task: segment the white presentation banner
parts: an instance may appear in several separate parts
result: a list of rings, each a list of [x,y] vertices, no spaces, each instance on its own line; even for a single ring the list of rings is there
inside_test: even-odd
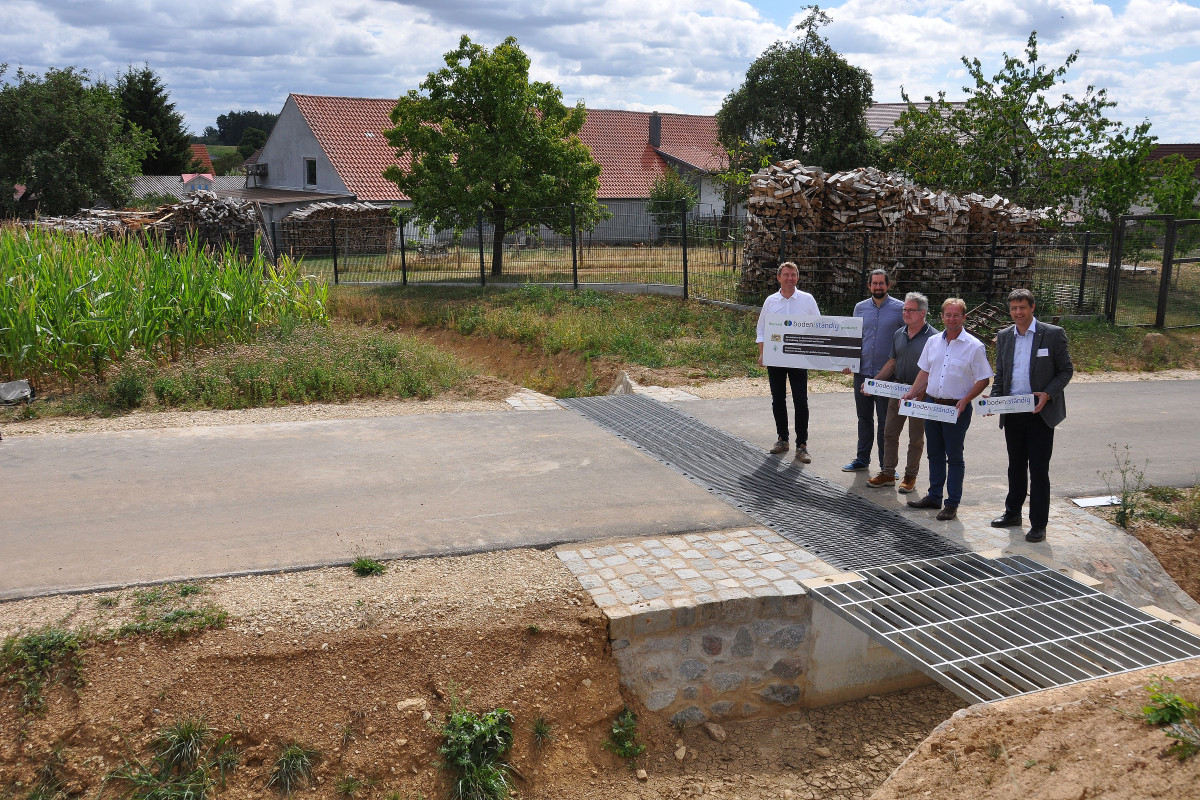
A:
[[[862,319],[856,317],[768,314],[765,319],[765,337],[762,362],[768,366],[837,371],[849,368],[853,373],[858,371],[861,357]]]
[[[956,405],[945,405],[936,403],[912,400],[905,400],[900,403],[899,413],[904,416],[914,417],[948,423],[957,423],[958,413]]]
[[[868,379],[863,382],[863,390],[865,394],[898,399],[903,397],[911,388],[911,385],[907,384],[872,379]]]
[[[1024,395],[1002,396],[987,398],[980,398],[974,401],[975,412],[987,415],[996,414],[1033,412],[1036,406],[1035,397],[1031,394]]]

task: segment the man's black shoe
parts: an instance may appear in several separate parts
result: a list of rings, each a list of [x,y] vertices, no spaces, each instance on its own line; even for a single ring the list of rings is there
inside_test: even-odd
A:
[[[919,500],[911,500],[906,503],[910,508],[924,509],[938,509],[942,507],[942,502],[927,495]]]
[[[1025,536],[1025,540],[1028,542],[1035,543],[1044,541],[1046,537],[1046,527],[1031,527],[1027,534]]]
[[[1007,512],[991,521],[991,526],[996,528],[1011,527],[1019,527],[1022,523],[1020,514],[1011,514]]]

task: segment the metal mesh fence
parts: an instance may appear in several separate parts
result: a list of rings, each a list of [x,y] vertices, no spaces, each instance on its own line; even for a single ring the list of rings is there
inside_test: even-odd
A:
[[[273,233],[280,253],[303,261],[304,271],[332,282],[375,284],[547,284],[612,287],[630,291],[658,291],[755,306],[778,287],[773,284],[753,286],[742,277],[745,217],[702,206],[684,214],[675,208],[649,208],[641,201],[609,205],[609,216],[588,228],[571,226],[569,209],[530,209],[517,212],[519,225],[503,236],[497,265],[493,226],[487,221],[459,230],[429,230],[408,219],[400,225],[370,220],[284,220]],[[824,314],[848,314],[865,295],[869,272],[882,267],[892,276],[894,296],[917,290],[927,295],[935,308],[945,297],[961,296],[971,305],[1002,298],[1015,286],[1033,288],[1043,315],[1104,313],[1111,237],[1089,232],[1043,232],[1012,234],[968,234],[854,231],[789,233],[780,244],[779,261],[794,260],[801,268],[800,288],[815,294]],[[1179,274],[1180,286],[1200,289],[1200,268],[1193,264]]]
[[[1165,326],[1169,327],[1192,326],[1200,325],[1200,220],[1176,220],[1176,237],[1174,243],[1174,258],[1166,300]]]

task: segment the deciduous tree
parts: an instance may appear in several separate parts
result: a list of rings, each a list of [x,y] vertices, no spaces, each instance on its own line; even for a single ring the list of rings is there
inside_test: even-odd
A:
[[[146,63],[140,68],[130,67],[118,76],[115,87],[125,119],[153,137],[155,148],[142,159],[140,166],[141,173],[147,175],[168,175],[189,172],[193,162],[189,135],[185,128],[182,115],[175,111],[175,105],[169,101],[169,94],[165,85]]]
[[[1154,141],[1147,122],[1131,128],[1108,119],[1105,112],[1116,105],[1103,89],[1088,86],[1082,97],[1056,91],[1079,53],[1072,53],[1061,66],[1051,68],[1039,61],[1035,31],[1029,35],[1023,60],[1005,53],[1002,70],[988,78],[979,59],[961,58],[975,85],[964,87],[966,102],[952,105],[942,91],[924,110],[911,103],[898,122],[899,133],[887,149],[890,164],[919,183],[953,190],[1000,194],[1030,208],[1049,207],[1052,214],[1076,207],[1090,223],[1116,218],[1146,189],[1145,161]]]
[[[503,236],[532,223],[532,218],[515,210],[540,208],[536,221],[562,233],[570,228],[568,205],[575,202],[580,226],[589,227],[603,215],[597,200],[600,168],[578,136],[586,116],[582,102],[571,108],[563,104],[561,91],[548,82],[529,82],[529,60],[512,36],[490,51],[463,36],[457,49],[444,56],[446,67],[429,74],[419,87],[399,99],[390,116],[396,126],[384,132],[390,144],[396,147],[401,163],[388,168],[384,175],[412,200],[419,222],[441,228],[465,229],[474,226],[480,208],[494,228],[491,274],[502,274]]]
[[[34,211],[28,204],[14,200],[14,185],[26,186],[22,199],[33,196],[38,212],[52,214],[71,213],[100,199],[120,206],[131,198],[131,180],[152,144],[150,135],[124,120],[119,100],[105,83],[91,83],[86,70],[49,68],[42,77],[17,69],[12,83],[3,84],[7,66],[0,64],[0,188],[0,208],[10,213]]]
[[[1196,214],[1196,199],[1200,191],[1200,180],[1194,174],[1199,161],[1192,161],[1177,152],[1154,163],[1151,168],[1153,177],[1149,186],[1149,193],[1156,213],[1173,215],[1180,219],[1194,218]]]
[[[830,20],[817,6],[810,6],[808,15],[796,29],[799,35],[793,40],[775,42],[752,63],[741,86],[728,95],[717,115],[721,142],[729,150],[745,149],[737,143],[772,141],[771,154],[776,159],[793,158],[831,171],[877,163],[881,147],[865,123],[865,110],[871,105],[873,88],[870,72],[852,65],[839,55],[819,32]]]
[[[653,218],[657,226],[667,235],[678,235],[682,202],[683,210],[691,211],[698,204],[699,194],[697,188],[683,178],[675,168],[668,167],[665,173],[653,182],[646,208]]]

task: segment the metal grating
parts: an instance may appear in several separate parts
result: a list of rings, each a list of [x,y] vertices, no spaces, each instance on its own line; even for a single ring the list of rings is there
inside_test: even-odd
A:
[[[840,569],[851,570],[968,552],[961,547],[896,513],[873,504],[844,489],[805,470],[792,459],[774,457],[728,433],[712,427],[672,407],[642,395],[631,394],[563,400],[559,401],[742,511],[774,531]]]
[[[1099,592],[1025,556],[1010,556],[992,560],[973,553],[857,571],[860,579],[814,588],[813,596],[860,629],[880,640],[943,686],[970,702],[987,702],[1200,656],[1200,638]]]

